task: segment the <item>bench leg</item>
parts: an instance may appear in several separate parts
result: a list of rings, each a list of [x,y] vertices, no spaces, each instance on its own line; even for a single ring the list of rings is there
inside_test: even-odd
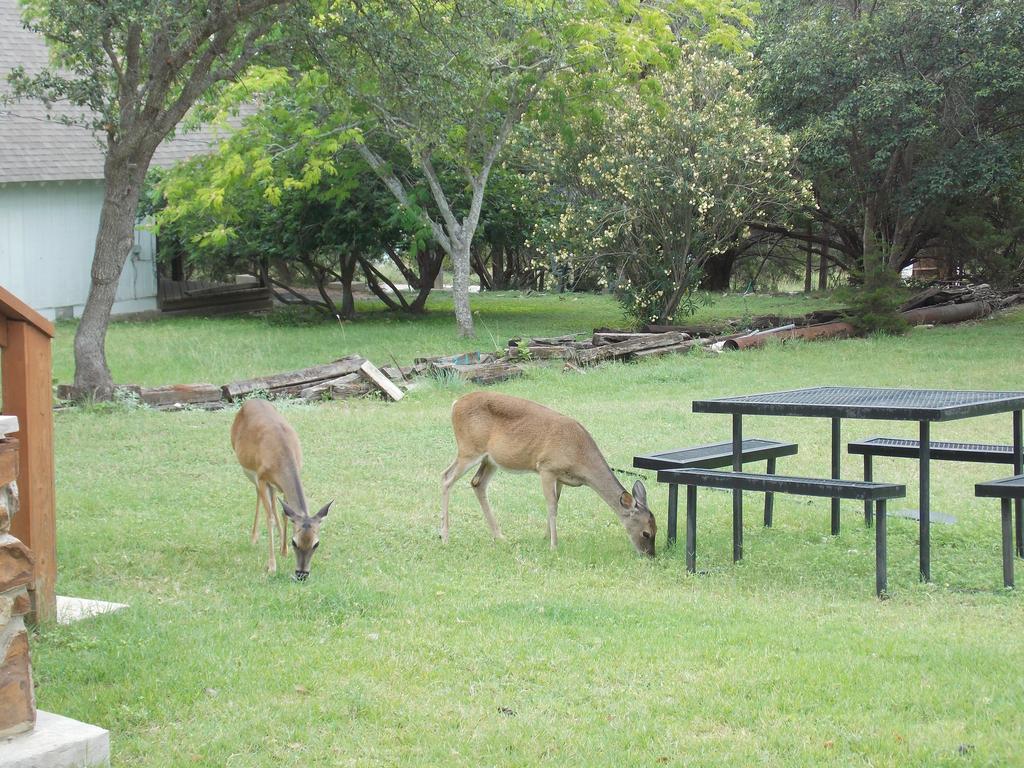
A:
[[[669,494],[667,524],[667,547],[670,548],[675,545],[677,536],[677,519],[678,497],[678,485],[672,482],[669,486]]]
[[[872,456],[868,454],[864,454],[864,481],[871,482],[873,478]],[[872,500],[865,500],[864,505],[865,526],[869,528],[872,526]]]
[[[773,510],[774,492],[768,492],[765,494],[764,509],[764,526],[770,528],[773,522]],[[774,475],[776,472],[776,458],[772,457],[767,460],[767,466],[766,471],[768,475]]]
[[[841,472],[841,419],[832,417],[831,422],[832,443],[831,450],[831,477],[839,480]],[[836,536],[840,535],[840,499],[836,497],[831,499],[831,535]]]
[[[696,516],[697,486],[686,486],[686,570],[690,573],[695,573],[696,569]]]
[[[886,501],[881,499],[876,502],[875,525],[876,553],[876,595],[882,597],[887,589],[887,551],[886,528]]]
[[[1013,466],[1015,475],[1021,474],[1024,470],[1024,411],[1013,411],[1012,419],[1013,431]],[[1024,557],[1024,500],[1018,498],[1015,502],[1016,542],[1016,552],[1018,557]]]
[[[1008,588],[1014,588],[1014,551],[1012,537],[1011,499],[1001,499],[1002,552],[1003,566],[1003,576],[1004,586]]]
[[[733,558],[734,562],[741,560],[743,556],[743,498],[742,491],[738,489],[733,489]],[[743,469],[742,458],[742,414],[733,414],[732,427],[733,453],[733,471],[739,472]]]

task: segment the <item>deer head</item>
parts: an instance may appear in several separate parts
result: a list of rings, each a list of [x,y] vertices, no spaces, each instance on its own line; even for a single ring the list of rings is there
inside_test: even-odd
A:
[[[624,491],[620,494],[619,503],[621,510],[620,517],[629,536],[638,552],[647,556],[653,557],[655,553],[656,521],[647,504],[646,490],[641,481],[636,481],[632,489],[632,493]]]
[[[291,544],[296,556],[296,568],[294,576],[295,581],[304,581],[309,577],[311,560],[319,544],[319,531],[333,501],[329,502],[318,511],[315,515],[311,516],[303,512],[295,510],[282,500],[282,505],[285,516],[294,523]]]

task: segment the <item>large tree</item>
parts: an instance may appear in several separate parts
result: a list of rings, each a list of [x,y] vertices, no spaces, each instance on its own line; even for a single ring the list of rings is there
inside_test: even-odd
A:
[[[752,4],[743,0],[668,0],[661,3],[560,0],[542,3],[493,0],[372,0],[355,4],[343,3],[317,17],[310,34],[321,66],[347,95],[352,112],[363,118],[362,156],[401,203],[409,202],[409,191],[380,152],[381,141],[398,141],[426,178],[438,214],[427,221],[438,243],[453,260],[455,313],[461,335],[474,334],[468,292],[473,237],[479,224],[489,176],[509,138],[528,111],[542,105],[554,111],[568,102],[586,105],[616,76],[635,76],[647,70],[662,68],[673,60],[678,35],[704,35],[732,45],[743,34]],[[456,182],[445,184],[437,169],[442,164],[457,171]]]
[[[133,243],[139,199],[146,174],[157,146],[172,133],[196,102],[220,83],[237,78],[272,39],[275,26],[282,22],[281,8],[290,0],[214,0],[198,3],[176,0],[25,0],[26,25],[45,37],[51,48],[54,68],[30,75],[18,70],[10,76],[16,95],[86,108],[75,121],[100,136],[105,147],[104,194],[91,272],[90,291],[75,339],[75,385],[81,393],[109,399],[114,386],[105,355],[105,335],[122,268]]]
[[[750,79],[728,61],[713,54],[705,45],[687,45],[678,64],[637,84],[623,85],[597,125],[575,131],[571,146],[560,133],[543,154],[557,159],[546,184],[567,200],[551,234],[566,262],[588,261],[604,266],[628,314],[640,323],[669,323],[679,313],[693,309],[692,297],[710,259],[739,247],[749,221],[780,216],[811,201],[808,189],[791,175],[794,154],[788,139],[758,118],[755,103],[747,88]],[[658,99],[646,99],[640,86],[656,87]]]
[[[765,65],[761,93],[764,107],[778,126],[793,133],[800,150],[800,171],[813,182],[818,205],[807,210],[815,228],[764,222],[764,229],[809,242],[853,268],[870,272],[875,265],[895,271],[915,261],[925,249],[957,239],[953,227],[957,221],[971,222],[1019,185],[1024,143],[1024,4],[1017,0],[825,0],[771,0],[764,4],[759,55]]]

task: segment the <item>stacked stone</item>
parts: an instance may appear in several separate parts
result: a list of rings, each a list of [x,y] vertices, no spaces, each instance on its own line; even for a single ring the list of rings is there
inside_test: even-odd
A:
[[[31,610],[31,601],[28,590],[33,571],[33,558],[31,552],[21,541],[10,535],[10,523],[17,506],[17,492],[15,484],[0,485],[0,738],[32,730],[35,723],[36,712],[27,633],[23,618]]]

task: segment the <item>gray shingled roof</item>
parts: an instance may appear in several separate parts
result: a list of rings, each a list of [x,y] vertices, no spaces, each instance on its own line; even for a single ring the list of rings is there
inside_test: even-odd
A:
[[[11,104],[0,104],[0,183],[103,179],[103,145],[90,130],[77,126],[69,126],[50,118],[59,114],[81,116],[86,112],[79,108],[55,105],[51,112],[40,102],[21,101]],[[18,0],[0,0],[0,93],[10,93],[6,75],[16,66],[21,65],[30,73],[39,71],[48,64],[48,50],[43,38],[22,27]],[[207,150],[216,139],[212,130],[202,129],[164,142],[158,149],[153,161],[154,165],[165,166]]]

